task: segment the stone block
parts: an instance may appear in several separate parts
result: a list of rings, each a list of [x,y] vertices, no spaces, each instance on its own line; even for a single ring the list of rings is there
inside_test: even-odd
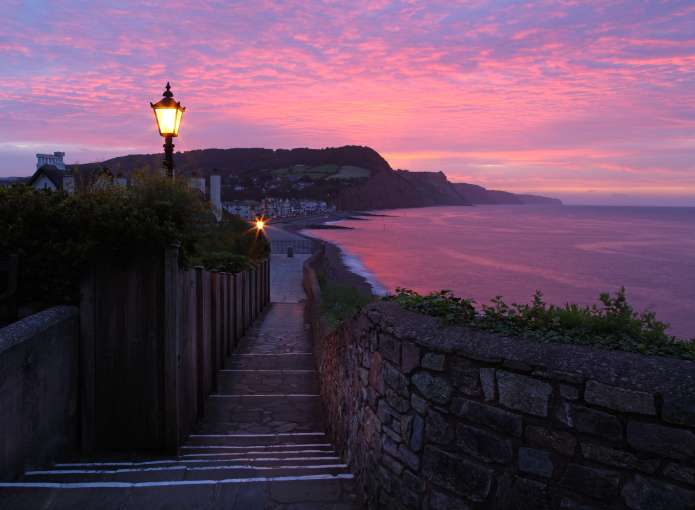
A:
[[[471,508],[463,499],[437,491],[433,491],[429,498],[429,503],[428,510],[470,510]]]
[[[620,481],[620,476],[617,472],[589,467],[576,464],[568,464],[564,474],[561,480],[561,485],[569,489],[596,499],[607,500],[617,495]]]
[[[495,400],[495,368],[480,368],[480,379],[484,397],[485,401],[491,401]]]
[[[359,375],[360,383],[363,386],[367,386],[369,383],[369,372],[367,369],[363,368],[360,367],[358,371]]]
[[[409,396],[408,385],[408,378],[402,374],[398,368],[389,362],[384,362],[382,369],[382,374],[384,382],[387,387],[391,388],[403,396],[407,397]]]
[[[445,378],[431,375],[427,372],[419,372],[412,377],[412,382],[423,397],[432,402],[439,404],[444,404],[448,403],[451,397],[452,389],[450,385]]]
[[[634,510],[692,510],[695,506],[695,492],[682,489],[673,485],[644,477],[636,475],[634,479],[626,483],[623,489],[622,494],[625,502],[628,507]]]
[[[526,427],[525,436],[527,442],[533,446],[543,448],[550,449],[562,455],[569,457],[573,457],[576,447],[577,441],[574,435],[568,432],[548,429],[544,427],[531,425]]]
[[[404,508],[413,508],[415,509],[420,507],[420,502],[421,496],[415,492],[410,489],[411,488],[404,483],[401,483],[398,493],[398,498],[402,504]]]
[[[630,390],[605,384],[591,380],[586,385],[584,398],[586,402],[613,410],[630,413],[643,414],[643,415],[656,416],[655,398],[653,394],[640,391]]]
[[[429,409],[426,417],[425,436],[429,442],[440,444],[450,444],[454,439],[455,432],[452,426],[450,426],[447,416],[432,409]]]
[[[401,356],[401,368],[402,372],[407,374],[409,373],[420,365],[420,349],[412,342],[406,341],[402,343]]]
[[[688,426],[695,427],[695,397],[686,397],[674,395],[664,395],[663,401],[662,416],[663,420],[670,423]]]
[[[671,479],[686,483],[687,484],[695,486],[695,467],[689,467],[673,463],[669,463],[664,470],[664,476],[665,476]]]
[[[451,407],[451,412],[456,415],[485,426],[502,433],[511,435],[515,437],[520,437],[522,433],[522,425],[523,421],[521,416],[499,408],[467,399],[460,398],[453,401]]]
[[[410,401],[406,398],[401,395],[391,388],[387,388],[385,391],[385,396],[387,401],[391,407],[400,413],[406,413],[410,408]]]
[[[385,467],[399,477],[404,468],[402,464],[397,460],[389,455],[386,454],[381,457],[381,462]]]
[[[549,478],[553,475],[554,466],[549,452],[525,447],[520,447],[518,454],[518,465],[520,471],[542,477]]]
[[[444,489],[466,497],[473,501],[480,502],[486,499],[490,492],[494,473],[491,469],[440,449],[432,446],[426,446],[423,458],[422,473],[431,483]]]
[[[420,464],[420,459],[418,455],[414,453],[402,444],[398,448],[398,458],[407,466],[414,471],[418,471]]]
[[[445,356],[441,354],[431,353],[426,353],[422,359],[421,365],[423,368],[435,371],[443,371],[445,366]]]
[[[398,442],[387,436],[384,437],[382,437],[382,448],[384,452],[394,457],[398,458]]]
[[[388,426],[384,425],[382,428],[382,432],[389,438],[393,441],[397,443],[401,441],[401,437],[400,433],[395,431],[395,430]],[[391,422],[394,423],[396,422]]]
[[[413,415],[403,415],[400,419],[400,431],[401,437],[403,442],[408,443],[411,435],[412,424],[413,420]]]
[[[451,364],[449,372],[454,385],[459,391],[466,395],[473,396],[480,396],[482,392],[478,365],[466,359],[458,358]]]
[[[511,495],[512,508],[520,510],[532,509],[537,510],[542,510],[551,509],[548,502],[547,485],[543,483],[520,477],[515,477]]]
[[[627,430],[627,438],[629,445],[638,450],[677,459],[692,458],[695,454],[695,434],[689,431],[651,423],[647,423],[629,420]]]
[[[423,444],[424,432],[425,423],[423,418],[419,415],[415,415],[412,423],[411,434],[409,442],[410,447],[413,451],[418,452],[422,449]]]
[[[428,406],[427,401],[418,395],[412,392],[410,400],[412,408],[417,412],[421,414],[425,414]]]
[[[547,369],[538,369],[533,371],[532,375],[541,378],[564,382],[574,384],[582,384],[584,381],[584,377],[578,373]]]
[[[589,443],[582,443],[581,448],[584,458],[607,465],[623,468],[641,471],[648,473],[654,473],[659,465],[660,459],[641,459],[632,453],[601,445]]]
[[[571,406],[571,423],[577,431],[611,440],[620,440],[623,436],[623,429],[620,420],[614,415],[601,411],[581,406]]]
[[[377,417],[383,425],[390,426],[393,421],[400,421],[400,414],[390,407],[386,400],[382,399],[379,402],[376,413]]]
[[[463,451],[470,455],[486,462],[510,463],[513,455],[512,445],[510,440],[487,431],[459,423],[457,426],[457,435],[456,445]]]
[[[567,400],[572,401],[578,400],[580,394],[579,389],[574,386],[563,384],[559,386],[560,395],[563,399]]]
[[[379,351],[384,359],[386,359],[398,365],[400,364],[401,352],[400,353],[401,341],[393,336],[388,334],[380,333],[379,336]]]
[[[382,360],[381,355],[377,352],[372,353],[370,369],[369,370],[369,383],[372,388],[380,394],[383,394],[384,390],[384,383],[382,375]]]
[[[562,498],[560,502],[560,510],[602,510],[595,506],[579,502],[569,498]]]
[[[496,372],[500,403],[506,407],[529,414],[542,417],[547,417],[550,397],[552,393],[552,386],[549,384],[529,376],[499,370]]]

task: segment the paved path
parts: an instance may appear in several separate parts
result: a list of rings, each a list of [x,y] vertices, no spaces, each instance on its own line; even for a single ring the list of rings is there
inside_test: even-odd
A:
[[[325,436],[311,341],[304,326],[301,281],[302,256],[290,259],[272,256],[271,293],[275,301],[253,326],[218,375],[218,394],[211,395],[206,403],[205,415],[176,458],[72,463],[60,463],[43,470],[27,471],[21,484],[0,484],[0,510],[9,509],[188,510],[350,510],[355,509],[351,475]]]
[[[273,254],[271,257],[271,301],[275,303],[298,303],[304,300],[305,296],[302,285],[302,280],[303,276],[302,269],[304,263],[310,255],[296,254],[292,257],[280,254]]]

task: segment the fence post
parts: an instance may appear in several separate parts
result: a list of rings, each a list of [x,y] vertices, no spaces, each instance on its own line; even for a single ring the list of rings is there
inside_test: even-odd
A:
[[[95,373],[96,353],[95,349],[96,323],[96,279],[97,271],[92,264],[82,278],[81,285],[80,318],[80,391],[81,419],[81,449],[83,453],[92,453],[96,446],[96,422]]]
[[[179,244],[174,244],[167,248],[164,255],[164,353],[164,437],[165,448],[169,453],[176,454],[178,447],[180,422],[178,400],[178,370],[181,360],[179,344],[179,273],[178,260]]]
[[[225,340],[226,344],[226,356],[230,357],[235,346],[234,343],[235,333],[233,329],[234,325],[234,315],[233,282],[233,273],[226,273],[225,276],[226,284],[225,288],[226,292],[226,310],[225,312],[227,320],[227,335]]]
[[[230,337],[233,349],[235,349],[239,342],[239,336],[237,330],[237,323],[238,319],[236,311],[237,305],[236,282],[236,273],[229,273],[229,287],[230,303],[229,307],[230,325]]]

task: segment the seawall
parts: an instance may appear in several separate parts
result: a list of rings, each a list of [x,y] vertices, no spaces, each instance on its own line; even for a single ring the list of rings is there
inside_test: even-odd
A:
[[[0,480],[13,479],[20,475],[27,466],[40,465],[70,454],[77,450],[79,426],[78,403],[79,321],[79,311],[76,307],[58,306],[27,317],[0,330]]]
[[[565,345],[548,345],[493,335],[461,327],[445,327],[436,319],[407,311],[390,302],[373,303],[336,331],[327,331],[320,318],[320,290],[310,262],[305,268],[308,318],[312,324],[322,397],[330,435],[352,468],[368,508],[443,509],[501,509],[514,508],[585,509],[685,509],[695,507],[695,362]]]

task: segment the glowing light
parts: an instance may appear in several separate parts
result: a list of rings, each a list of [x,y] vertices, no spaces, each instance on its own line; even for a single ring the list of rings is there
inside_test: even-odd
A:
[[[181,104],[173,99],[173,94],[169,83],[167,83],[163,98],[159,102],[150,104],[154,112],[159,132],[162,137],[177,137],[181,121],[182,115],[185,109]]]
[[[257,230],[262,231],[264,230],[266,223],[266,221],[265,220],[261,218],[257,218],[255,221],[255,226]]]

